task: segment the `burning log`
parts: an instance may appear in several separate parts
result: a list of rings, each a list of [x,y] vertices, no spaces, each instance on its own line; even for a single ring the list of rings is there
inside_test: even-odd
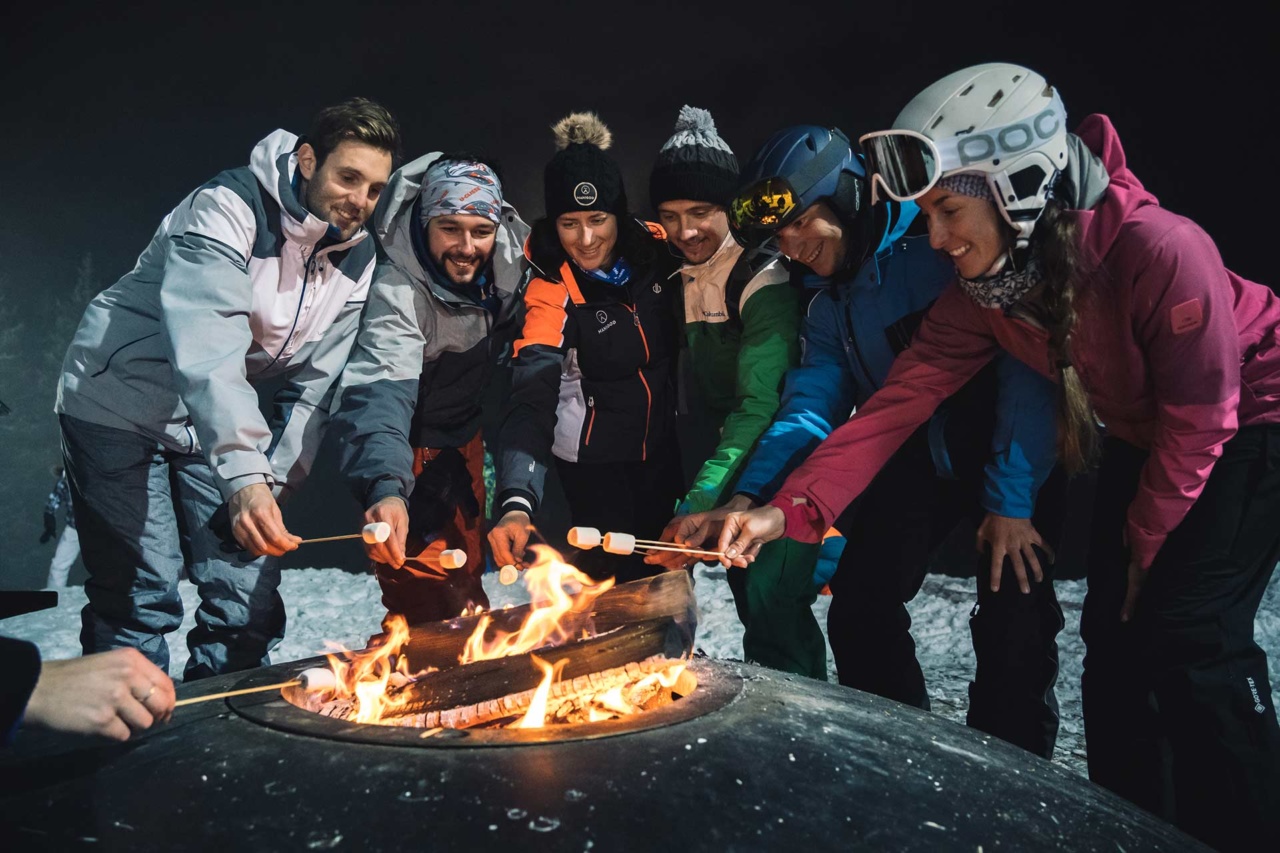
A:
[[[621,627],[652,619],[669,618],[693,637],[697,622],[696,600],[689,575],[685,572],[667,572],[656,576],[618,585],[595,598],[586,611],[571,612],[563,618],[566,634],[577,637],[585,631],[603,634]],[[401,648],[400,654],[407,658],[410,672],[432,667],[444,669],[456,666],[467,640],[485,616],[491,619],[493,630],[515,632],[529,615],[532,605],[523,605],[480,615],[459,617],[443,622],[427,623],[411,626],[409,638]]]
[[[533,662],[534,652],[471,663],[429,673],[406,685],[396,698],[395,715],[401,717],[455,709],[460,706],[477,704],[536,689],[543,676]],[[564,661],[562,677],[567,680],[625,666],[630,663],[658,657],[677,660],[687,657],[692,647],[692,636],[671,618],[667,617],[617,628],[605,634],[551,650],[542,650],[536,654]],[[321,704],[317,697],[307,694],[298,687],[287,687],[283,693],[288,701],[329,716],[345,716],[341,708],[325,709],[327,705],[343,704],[332,702]]]
[[[601,718],[600,712],[594,711],[593,704],[615,712],[602,716],[614,716],[634,710],[651,710],[669,702],[677,675],[671,671],[683,672],[684,661],[657,655],[644,660],[582,675],[552,684],[547,697],[547,718],[550,723],[574,723],[591,722]],[[524,715],[534,703],[538,687],[465,706],[407,714],[384,720],[383,724],[409,727],[463,729]],[[336,701],[324,704],[317,712],[323,715],[343,719],[352,714],[353,702]],[[625,707],[617,707],[618,700],[605,697],[615,690]],[[623,695],[623,688],[632,687],[631,696]],[[658,676],[668,675],[666,683]]]

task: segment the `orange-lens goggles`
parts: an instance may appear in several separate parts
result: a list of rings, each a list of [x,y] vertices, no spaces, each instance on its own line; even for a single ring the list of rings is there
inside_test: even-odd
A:
[[[776,177],[759,181],[737,195],[730,203],[729,212],[733,226],[739,229],[758,228],[777,229],[798,206],[798,198],[789,182],[784,179]]]

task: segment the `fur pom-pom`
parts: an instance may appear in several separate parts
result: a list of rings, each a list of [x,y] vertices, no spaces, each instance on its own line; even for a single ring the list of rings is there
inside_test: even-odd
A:
[[[714,134],[716,130],[713,118],[709,110],[685,105],[680,108],[675,126],[675,132],[694,131],[710,134]]]
[[[557,149],[562,150],[572,143],[585,143],[593,145],[602,150],[608,149],[612,141],[612,133],[594,112],[572,113],[556,123],[552,127]]]

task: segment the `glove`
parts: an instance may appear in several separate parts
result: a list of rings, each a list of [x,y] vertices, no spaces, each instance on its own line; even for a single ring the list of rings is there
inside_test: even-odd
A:
[[[43,515],[43,523],[44,527],[43,532],[39,540],[40,544],[44,544],[51,540],[56,534],[56,519],[54,513],[46,511]]]

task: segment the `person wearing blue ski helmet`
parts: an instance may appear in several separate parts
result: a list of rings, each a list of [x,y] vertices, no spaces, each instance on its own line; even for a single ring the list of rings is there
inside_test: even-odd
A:
[[[734,238],[751,249],[773,241],[783,254],[824,277],[846,268],[857,268],[872,248],[875,210],[872,206],[865,171],[847,136],[838,129],[811,125],[796,125],[777,131],[764,143],[741,173],[740,190],[730,204],[729,219]]]

